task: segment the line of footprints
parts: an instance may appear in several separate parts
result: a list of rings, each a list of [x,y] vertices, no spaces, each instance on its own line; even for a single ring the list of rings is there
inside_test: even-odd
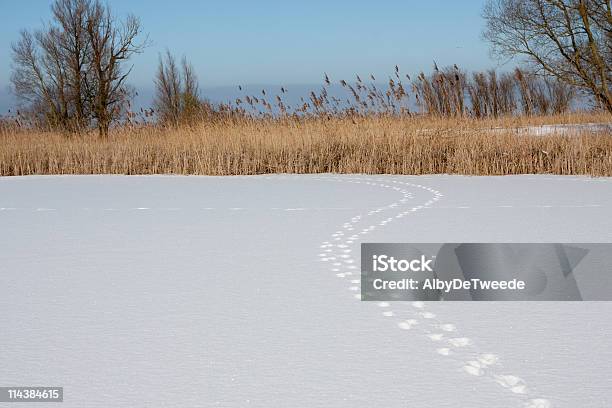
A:
[[[355,215],[338,230],[333,233],[330,240],[321,244],[320,260],[329,263],[331,271],[339,278],[348,278],[350,282],[349,288],[355,299],[361,300],[360,276],[359,266],[352,254],[363,236],[396,220],[430,206],[442,199],[443,195],[438,191],[426,186],[392,179],[385,179],[354,177],[320,177],[319,180],[347,183],[361,184],[394,190],[401,195],[398,200],[388,205],[371,210],[364,215]],[[524,380],[517,376],[499,373],[501,366],[498,355],[480,352],[471,339],[461,335],[455,324],[442,322],[434,313],[428,311],[424,302],[412,302],[406,318],[399,319],[398,312],[393,311],[389,302],[379,302],[378,306],[382,309],[381,313],[384,317],[396,319],[398,329],[409,330],[417,329],[435,344],[435,352],[439,355],[454,361],[461,365],[463,371],[469,375],[493,381],[521,398],[525,408],[551,408],[552,404],[549,400],[541,398],[529,398],[529,390]],[[431,193],[430,199],[419,205],[411,205],[415,195],[409,189]],[[365,226],[366,220],[376,217],[378,221]]]

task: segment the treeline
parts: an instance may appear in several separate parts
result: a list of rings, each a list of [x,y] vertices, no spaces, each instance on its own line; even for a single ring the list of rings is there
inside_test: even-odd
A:
[[[400,73],[398,66],[382,87],[373,75],[350,83],[344,80],[337,82],[345,92],[341,95],[337,94],[329,77],[325,74],[323,87],[300,99],[299,103],[289,103],[284,86],[273,96],[263,90],[256,95],[244,95],[229,103],[214,105],[201,98],[197,75],[185,57],[179,61],[168,51],[160,58],[155,80],[155,98],[152,108],[134,112],[130,103],[136,91],[127,82],[131,70],[130,59],[145,49],[148,43],[137,17],[130,15],[123,19],[116,18],[108,6],[99,0],[56,0],[51,4],[52,18],[41,30],[21,32],[19,41],[12,45],[12,85],[22,107],[15,120],[17,124],[77,132],[96,128],[100,136],[106,137],[113,123],[136,125],[156,123],[166,126],[177,126],[221,118],[334,117],[361,115],[383,115],[406,116],[420,114],[444,117],[494,118],[512,115],[546,115],[567,112],[578,92],[586,93],[602,108],[612,113],[612,52],[610,37],[612,30],[612,14],[609,1],[560,1],[551,3],[540,0],[524,0],[519,14],[516,0],[489,0],[484,13],[489,36],[495,49],[501,48],[507,56],[528,56],[529,68],[499,73],[494,71],[467,73],[456,66],[439,69],[436,64],[430,74],[421,73],[414,79]],[[514,22],[521,20],[525,30],[518,30]],[[550,61],[541,55],[555,56]],[[563,39],[567,37],[574,40],[571,44]],[[8,124],[0,118],[0,127]],[[525,32],[530,33],[528,38],[521,37]]]
[[[318,91],[311,91],[309,95],[301,98],[298,104],[292,106],[285,97],[286,90],[283,86],[277,94],[269,95],[263,89],[259,95],[245,95],[226,107],[226,111],[253,117],[320,117],[367,116],[384,115],[401,116],[424,115],[443,117],[494,118],[515,115],[550,115],[568,112],[577,92],[575,88],[551,77],[542,77],[518,67],[512,72],[499,73],[493,70],[468,74],[456,66],[439,69],[435,63],[433,70],[429,75],[422,72],[413,80],[408,74],[401,74],[398,65],[386,84],[381,85],[372,74],[365,80],[357,74],[355,82],[337,81],[344,92],[340,93],[332,80],[325,74],[323,87]]]
[[[567,112],[576,94],[576,89],[554,78],[538,76],[531,72],[518,68],[513,71],[499,74],[494,70],[473,73],[469,76],[455,66],[441,71],[436,67],[431,75],[420,74],[413,85],[417,100],[426,113],[441,116],[471,116],[477,118],[497,117],[520,114],[525,115],[541,115],[558,114]]]

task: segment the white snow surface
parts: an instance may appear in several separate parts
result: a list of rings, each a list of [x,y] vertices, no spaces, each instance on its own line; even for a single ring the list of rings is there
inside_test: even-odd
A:
[[[502,132],[503,133],[511,132],[524,135],[538,136],[559,135],[577,135],[600,134],[605,134],[612,135],[612,123],[585,123],[581,124],[560,124],[538,125],[510,128],[497,128],[491,129],[496,133]]]
[[[0,178],[0,386],[41,385],[64,386],[64,407],[515,407],[612,407],[612,302],[359,302],[359,243],[364,242],[612,242],[612,179],[526,175],[497,177],[324,175],[220,176],[45,176]],[[32,402],[28,407],[49,406]]]

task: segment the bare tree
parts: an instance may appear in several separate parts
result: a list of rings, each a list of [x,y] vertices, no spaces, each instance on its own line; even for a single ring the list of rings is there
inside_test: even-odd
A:
[[[155,80],[156,91],[154,104],[159,118],[162,123],[175,125],[182,123],[193,121],[201,109],[202,103],[199,97],[199,89],[197,77],[192,66],[185,57],[181,61],[181,67],[179,68],[173,55],[167,50],[164,57],[160,57]]]
[[[71,101],[75,125],[79,128],[86,126],[89,113],[88,99],[91,93],[88,80],[88,65],[91,49],[84,30],[87,18],[87,13],[92,3],[88,0],[57,0],[51,7],[52,13],[58,26],[59,39],[57,43],[60,52],[56,59],[63,63],[66,74],[66,88],[67,98]]]
[[[187,60],[184,56],[181,63],[182,67],[182,78],[183,82],[182,99],[183,116],[188,120],[193,120],[200,111],[202,107],[202,102],[199,96],[199,87],[197,75],[196,75],[192,65]]]
[[[484,9],[484,17],[487,23],[484,37],[491,42],[493,51],[499,55],[506,57],[523,56],[533,65],[537,73],[554,77],[563,82],[588,91],[602,107],[612,112],[612,16],[610,0],[489,0]]]
[[[124,105],[131,95],[130,89],[125,82],[132,68],[126,70],[123,65],[135,54],[141,52],[145,46],[145,43],[138,43],[137,38],[141,32],[140,22],[135,16],[130,15],[123,21],[119,22],[114,19],[109,8],[96,0],[88,10],[86,29],[87,39],[91,48],[91,55],[90,70],[93,84],[92,113],[97,125],[101,137],[107,136],[110,124],[119,116]]]
[[[157,114],[162,123],[178,124],[181,112],[180,104],[181,82],[180,73],[176,63],[175,59],[169,51],[166,51],[165,59],[160,56],[158,67],[155,80],[156,91],[154,103]]]
[[[11,80],[15,94],[35,116],[40,117],[47,125],[70,130],[77,130],[93,125],[97,126],[101,136],[107,135],[110,124],[121,114],[121,107],[130,94],[125,81],[131,69],[124,69],[125,63],[136,53],[141,51],[145,44],[135,42],[141,31],[139,21],[131,15],[123,22],[116,21],[112,16],[109,8],[97,0],[55,0],[51,7],[52,19],[43,30],[31,32],[22,31],[20,40],[12,46],[13,70]]]
[[[11,78],[14,90],[20,101],[24,102],[30,106],[32,115],[38,117],[52,127],[67,127],[69,119],[68,103],[65,93],[65,72],[62,62],[57,60],[58,48],[54,40],[57,35],[57,31],[53,29],[32,33],[25,31],[21,31],[21,37],[18,43],[12,45],[13,59],[13,72]]]

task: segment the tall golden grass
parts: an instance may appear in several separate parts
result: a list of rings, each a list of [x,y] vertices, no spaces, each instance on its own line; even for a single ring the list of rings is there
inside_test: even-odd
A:
[[[500,119],[483,119],[388,116],[373,116],[265,119],[248,118],[220,120],[173,128],[153,126],[115,128],[107,139],[99,139],[96,133],[68,134],[8,128],[0,131],[0,176],[43,174],[176,174],[233,175],[277,173],[351,173],[386,174],[440,174],[497,175],[535,173],[571,175],[612,176],[612,134],[590,134],[529,136],[512,133],[512,127],[557,123],[611,122],[610,114],[603,113],[581,113],[558,116],[534,117],[517,116]],[[509,131],[491,132],[491,128],[503,128]]]

